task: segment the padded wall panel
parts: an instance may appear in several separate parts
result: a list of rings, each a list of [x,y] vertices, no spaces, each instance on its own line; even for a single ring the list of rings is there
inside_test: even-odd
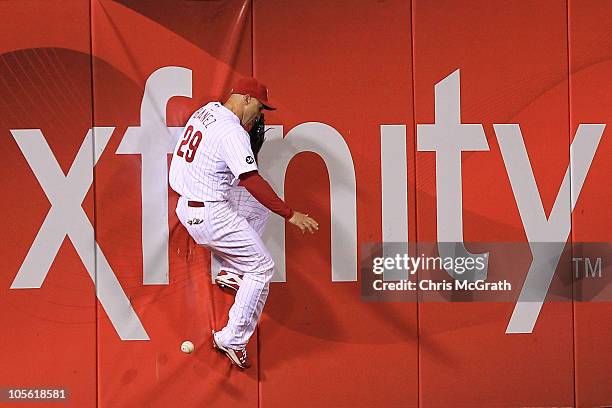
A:
[[[285,197],[290,205],[315,217],[321,223],[317,236],[302,235],[291,225],[286,225],[286,283],[273,283],[260,330],[261,406],[388,406],[416,406],[417,376],[416,355],[417,351],[415,303],[364,303],[360,298],[360,281],[332,281],[331,229],[339,220],[339,214],[330,215],[332,196],[349,184],[330,192],[330,179],[335,177],[318,154],[304,152],[295,156],[288,167],[285,180]],[[407,2],[393,1],[383,3],[327,2],[292,2],[268,1],[254,3],[254,74],[267,84],[279,107],[268,116],[268,123],[283,125],[285,138],[311,137],[315,146],[329,142],[307,122],[315,122],[330,126],[339,133],[349,148],[356,181],[357,244],[381,241],[381,124],[406,125],[406,154],[412,163],[413,139],[411,69],[410,8]],[[337,234],[350,234],[351,230],[343,230]],[[404,227],[414,233],[414,225]],[[352,245],[348,238],[342,244]]]
[[[612,83],[609,78],[610,60],[612,53],[612,43],[607,22],[612,14],[612,6],[606,2],[582,2],[570,1],[569,6],[569,22],[571,90],[570,98],[572,138],[580,124],[602,124],[606,126],[592,161],[573,213],[572,227],[574,243],[609,243],[612,237],[610,230],[611,222],[608,213],[612,197],[608,187],[612,169],[608,160],[612,150],[609,125],[612,120],[610,113]],[[597,257],[603,257],[602,278],[585,278],[585,264],[579,265],[579,277],[575,286],[575,298],[583,300],[575,302],[575,377],[577,406],[607,406],[612,404],[612,393],[609,387],[601,386],[608,382],[611,361],[610,344],[606,339],[612,328],[611,307],[607,301],[612,294],[607,284],[610,269],[606,262],[608,250],[596,252],[591,250],[582,254],[576,253],[575,257],[588,256],[595,262]],[[592,299],[586,293],[593,293],[596,297]],[[585,288],[595,289],[586,292]]]
[[[19,389],[42,388],[63,388],[67,390],[69,406],[94,407],[96,399],[96,302],[94,285],[93,240],[94,201],[91,187],[92,175],[93,138],[85,138],[92,126],[91,91],[89,4],[82,1],[65,1],[60,9],[55,4],[43,1],[5,1],[0,3],[3,29],[0,44],[0,147],[3,160],[0,170],[3,188],[0,268],[0,320],[3,328],[0,335],[0,385]]]
[[[510,182],[493,124],[519,124],[522,135],[511,142],[523,140],[534,176],[545,214],[549,215],[569,162],[568,144],[567,31],[566,5],[562,2],[546,1],[533,3],[469,1],[434,2],[415,0],[413,4],[415,95],[415,119],[418,125],[442,123],[444,118],[434,116],[434,87],[446,79],[460,81],[460,122],[464,124],[483,124],[483,129],[472,134],[465,152],[460,154],[462,235],[452,241],[463,239],[469,252],[481,253],[469,242],[527,242],[527,238]],[[515,303],[471,302],[424,302],[419,304],[420,370],[420,402],[423,407],[454,406],[567,406],[573,404],[573,379],[572,314],[571,301],[545,303],[531,334],[505,334]],[[451,219],[448,224],[440,224],[441,208],[457,208],[459,199],[441,195],[442,187],[452,181],[447,179],[436,180],[436,166],[449,166],[448,159],[441,162],[434,152],[419,151],[417,155],[417,222],[419,243],[449,240],[439,237],[457,225],[457,218]],[[516,265],[508,270],[522,284],[532,259],[517,259]],[[465,133],[450,131],[443,137],[444,143],[466,143]],[[453,91],[452,96],[438,102],[447,109],[459,95]],[[489,261],[494,266],[496,253],[491,251]]]

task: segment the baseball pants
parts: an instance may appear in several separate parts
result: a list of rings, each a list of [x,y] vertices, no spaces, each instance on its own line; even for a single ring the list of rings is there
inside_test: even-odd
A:
[[[198,244],[207,247],[220,261],[221,269],[230,271],[243,275],[243,280],[230,310],[227,326],[215,334],[216,341],[227,347],[238,349],[244,348],[255,330],[265,304],[269,291],[269,285],[274,272],[274,263],[261,238],[270,211],[263,206],[242,187],[231,188],[228,201],[206,202],[204,207],[188,207],[186,198],[180,197],[176,211],[178,218]]]

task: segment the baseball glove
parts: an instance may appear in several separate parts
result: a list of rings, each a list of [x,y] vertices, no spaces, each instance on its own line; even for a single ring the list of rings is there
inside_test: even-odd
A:
[[[264,114],[262,113],[258,119],[254,123],[249,132],[251,148],[255,157],[257,163],[258,154],[265,140],[265,125]]]

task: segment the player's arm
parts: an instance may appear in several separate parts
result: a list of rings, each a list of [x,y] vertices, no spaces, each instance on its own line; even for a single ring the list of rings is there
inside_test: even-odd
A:
[[[288,207],[284,201],[278,197],[268,182],[263,179],[256,170],[244,173],[240,175],[240,185],[244,187],[263,205],[275,213],[283,217],[293,224],[300,228],[304,233],[307,229],[311,233],[318,229],[318,223],[306,214],[295,211]]]
[[[238,132],[233,131],[228,133],[222,140],[220,151],[224,160],[234,175],[240,179],[240,184],[246,188],[260,203],[272,211],[284,217],[291,223],[299,227],[302,231],[309,230],[311,233],[318,228],[318,223],[307,215],[292,210],[279,198],[271,187],[257,172],[257,164],[253,157],[253,152],[250,145],[249,136],[245,130],[241,128]]]

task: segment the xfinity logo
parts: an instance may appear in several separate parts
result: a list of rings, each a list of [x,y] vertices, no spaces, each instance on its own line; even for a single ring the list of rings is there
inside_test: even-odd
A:
[[[103,252],[94,239],[94,229],[80,205],[93,181],[93,167],[103,152],[113,132],[114,127],[95,127],[87,133],[67,175],[63,174],[40,129],[19,129],[10,131],[52,205],[10,288],[40,288],[65,236],[70,239],[96,286],[96,294],[122,340],[148,340],[149,336],[131,305]],[[533,257],[522,291],[506,330],[507,333],[532,333],[546,294],[538,302],[526,301],[530,288],[548,288],[571,228],[571,216],[604,130],[605,124],[580,124],[570,149],[570,164],[567,168],[550,215],[546,218],[519,124],[493,124],[528,242],[556,242],[559,246],[530,246]],[[181,129],[167,127],[165,119],[166,105],[173,96],[192,97],[192,78],[190,69],[172,66],[158,69],[147,79],[141,107],[140,125],[128,127],[115,154],[139,154],[141,158],[143,284],[169,284],[167,155],[172,153]],[[318,154],[326,164],[330,179],[332,267],[332,281],[357,281],[357,241],[356,182],[352,156],[344,139],[333,127],[319,122],[299,124],[285,135],[282,126],[270,126],[267,140],[260,153],[261,171],[280,195],[284,197],[284,178],[290,161],[298,152],[309,151]],[[439,242],[460,242],[460,249],[438,246],[440,256],[481,258],[487,254],[471,254],[463,244],[461,153],[467,151],[487,152],[489,148],[482,124],[462,124],[460,109],[460,75],[459,69],[435,85],[435,123],[417,125],[418,150],[436,152],[437,238]],[[406,130],[406,125],[381,125],[382,222],[383,242],[402,242],[408,238]],[[285,281],[284,220],[272,216],[264,238],[276,262],[275,281]],[[469,279],[486,279],[487,266],[477,275]],[[219,268],[213,257],[213,273]],[[94,155],[87,149],[95,145]]]

